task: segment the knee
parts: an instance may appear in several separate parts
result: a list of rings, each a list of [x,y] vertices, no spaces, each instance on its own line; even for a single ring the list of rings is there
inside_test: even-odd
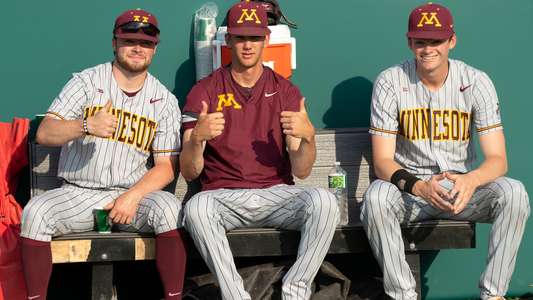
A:
[[[185,205],[183,209],[184,218],[183,219],[183,225],[190,233],[194,227],[201,226],[210,223],[210,219],[213,219],[215,215],[214,213],[210,213],[210,207],[212,207],[212,203],[210,204],[208,198],[200,193],[192,197]]]
[[[21,225],[23,229],[26,226],[31,226],[29,224],[31,220],[46,220],[49,218],[45,218],[44,210],[42,205],[31,205],[38,199],[36,199],[32,202],[28,203],[21,213]]]
[[[530,213],[530,209],[529,198],[524,186],[520,181],[513,179],[507,178],[503,178],[503,182],[499,184],[504,197],[500,197],[501,201],[500,205],[512,208],[511,209],[511,214],[519,218],[527,219]]]
[[[363,212],[367,212],[371,210],[387,207],[388,203],[387,198],[387,194],[393,192],[390,187],[397,188],[389,183],[385,181],[381,180],[376,180],[368,187],[363,195],[361,210]]]
[[[308,214],[320,217],[324,216],[329,217],[330,220],[335,220],[330,223],[337,224],[339,219],[339,209],[335,195],[328,191],[324,189],[320,188],[313,188],[308,191],[309,199],[310,201],[308,205]]]
[[[165,191],[159,190],[160,191],[155,191],[144,197],[146,197],[152,200],[156,207],[161,210],[163,214],[167,215],[178,216],[180,212],[181,208],[181,204],[177,198],[171,193]]]

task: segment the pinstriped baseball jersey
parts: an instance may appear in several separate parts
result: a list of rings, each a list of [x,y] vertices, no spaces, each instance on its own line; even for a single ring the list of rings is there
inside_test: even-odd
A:
[[[430,175],[448,171],[452,173],[466,173],[475,169],[477,156],[474,141],[471,135],[471,129],[473,125],[479,135],[502,129],[497,95],[491,79],[483,72],[456,60],[449,59],[449,69],[448,76],[443,86],[435,93],[425,87],[417,75],[415,58],[402,62],[382,72],[377,78],[374,84],[371,109],[371,134],[397,138],[395,156],[395,161],[414,175]]]
[[[72,120],[94,115],[108,103],[109,98],[112,102],[112,107],[108,112],[118,117],[118,126],[112,137],[107,139],[86,135],[70,142],[62,147],[58,171],[58,177],[78,186],[94,189],[109,188],[129,188],[135,185],[153,164],[150,155],[159,156],[178,155],[180,151],[180,130],[181,115],[176,97],[148,72],[143,88],[132,97],[125,94],[116,83],[112,73],[112,63],[106,63],[74,74],[47,111],[47,115],[64,120]]]

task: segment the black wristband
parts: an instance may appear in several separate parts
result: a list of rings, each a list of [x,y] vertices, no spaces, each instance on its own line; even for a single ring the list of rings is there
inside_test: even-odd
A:
[[[412,175],[407,171],[404,169],[400,169],[396,171],[395,171],[391,177],[390,182],[396,186],[401,190],[409,193],[412,194],[412,189],[415,183],[421,179],[418,178]]]
[[[86,134],[86,135],[90,135],[88,131],[87,124],[87,118],[86,116],[83,120],[83,127]]]

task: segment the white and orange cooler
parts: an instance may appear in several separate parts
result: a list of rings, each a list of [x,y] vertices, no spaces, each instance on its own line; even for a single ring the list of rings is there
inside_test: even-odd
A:
[[[267,48],[263,50],[263,64],[269,67],[282,76],[287,79],[292,75],[292,70],[296,69],[296,43],[295,38],[290,36],[290,30],[288,26],[279,24],[281,25],[269,26],[268,27],[271,31],[270,42]],[[214,45],[213,49],[214,53],[213,58],[213,70],[215,70],[222,66],[224,66],[231,62],[231,50],[226,46],[225,37],[227,30],[227,26],[221,26],[216,33],[216,39],[213,41]]]

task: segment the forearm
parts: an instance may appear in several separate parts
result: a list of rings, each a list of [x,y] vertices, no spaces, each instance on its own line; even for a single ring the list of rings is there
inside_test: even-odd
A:
[[[397,170],[402,169],[404,168],[398,164],[398,163],[391,159],[384,159],[380,161],[374,161],[374,169],[376,176],[380,179],[390,182],[391,177]]]
[[[492,156],[485,159],[479,168],[467,174],[468,175],[475,176],[477,182],[477,186],[483,186],[488,184],[496,179],[505,175],[508,169],[507,158],[500,156]]]
[[[130,196],[136,199],[138,203],[142,197],[152,192],[160,190],[166,187],[170,183],[174,180],[175,175],[175,171],[170,164],[158,164],[153,167],[146,173],[142,177],[139,182],[129,189],[126,193],[130,194]]]
[[[201,173],[204,167],[204,161],[203,154],[205,147],[205,142],[195,140],[189,133],[188,135],[184,135],[184,140],[182,150],[180,156],[180,170],[183,177],[188,181],[196,179]]]
[[[71,141],[83,136],[85,133],[83,126],[83,119],[71,120],[72,121],[58,120],[51,117],[45,117],[39,126],[36,135],[36,140],[39,144],[47,146],[54,147],[61,146]]]
[[[505,175],[508,168],[503,131],[499,130],[491,133],[483,134],[479,136],[479,141],[483,154],[485,158],[479,167],[479,168],[466,174],[468,176],[474,181],[475,187],[486,185],[496,179]]]
[[[301,139],[299,145],[298,149],[291,154],[291,159],[292,173],[300,179],[305,179],[311,173],[313,165],[315,161],[316,157],[316,146],[314,136],[310,137],[312,138],[306,139]]]

